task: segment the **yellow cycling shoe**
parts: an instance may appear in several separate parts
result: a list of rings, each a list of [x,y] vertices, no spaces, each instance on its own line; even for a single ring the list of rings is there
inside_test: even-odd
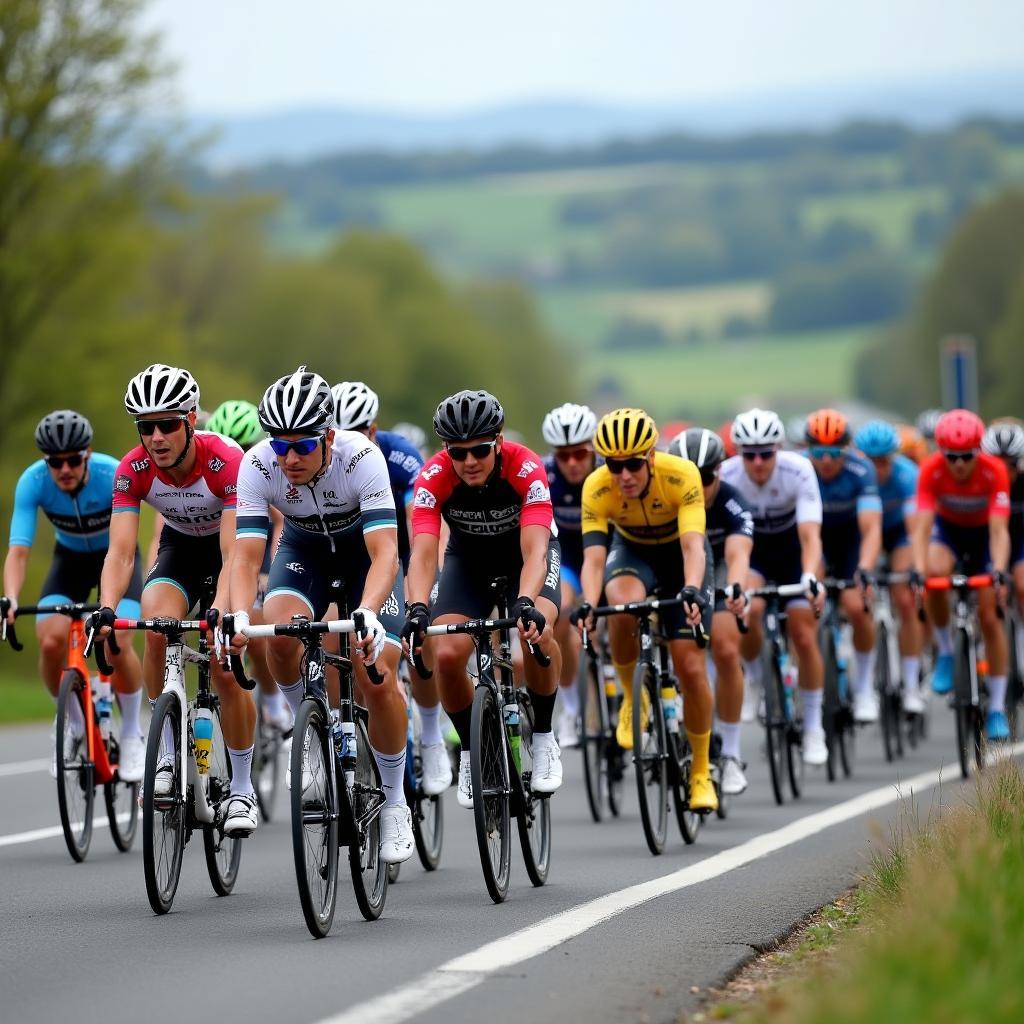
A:
[[[620,707],[616,733],[616,739],[620,747],[625,750],[633,750],[633,708],[631,696],[626,694]],[[647,689],[641,690],[643,722],[647,723],[650,710],[650,700]]]
[[[719,801],[712,781],[709,774],[698,775],[693,774],[690,778],[689,810],[694,811],[714,811],[718,809]]]

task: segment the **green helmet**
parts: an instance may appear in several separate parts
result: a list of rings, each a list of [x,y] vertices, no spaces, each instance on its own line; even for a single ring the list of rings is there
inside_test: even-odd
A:
[[[229,400],[216,407],[204,429],[222,435],[234,441],[244,448],[251,446],[263,437],[263,430],[259,421],[257,407],[251,403],[241,400]]]

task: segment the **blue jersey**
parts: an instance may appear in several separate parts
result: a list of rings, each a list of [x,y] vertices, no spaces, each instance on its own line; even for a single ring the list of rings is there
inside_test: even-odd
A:
[[[564,477],[553,454],[544,457],[544,466],[547,473],[554,518],[557,528],[561,551],[562,563],[578,574],[582,566],[583,556],[582,531],[582,494],[584,483],[572,484]]]
[[[886,483],[878,485],[883,514],[883,531],[889,531],[904,525],[906,516],[915,510],[918,476],[918,467],[912,460],[900,454],[895,454],[892,459],[892,470]]]
[[[399,556],[404,566],[408,562],[410,547],[406,509],[413,499],[414,484],[424,463],[423,457],[415,446],[403,436],[394,432],[378,431],[375,438],[385,458],[397,513]]]
[[[104,552],[108,546],[114,479],[119,460],[105,454],[91,453],[84,486],[74,495],[63,492],[55,483],[44,460],[40,459],[25,470],[16,486],[9,544],[30,547],[35,539],[37,512],[40,508],[54,527],[57,541],[62,547],[79,552]]]
[[[827,481],[819,476],[818,481],[823,511],[822,530],[838,527],[856,525],[858,513],[866,511],[881,511],[882,507],[874,466],[865,458],[852,452],[846,452],[843,468],[834,479]]]

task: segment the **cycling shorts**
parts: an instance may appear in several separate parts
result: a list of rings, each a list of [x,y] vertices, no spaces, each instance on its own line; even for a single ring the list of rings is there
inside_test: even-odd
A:
[[[847,580],[852,579],[859,562],[861,536],[858,522],[854,519],[847,523],[822,528],[822,544],[826,575],[838,579]]]
[[[882,547],[884,552],[891,555],[896,549],[908,545],[910,542],[905,522],[900,521],[897,525],[883,529],[882,540]]]
[[[684,585],[684,566],[679,540],[657,545],[632,544],[616,532],[610,546],[605,567],[604,582],[606,586],[611,580],[623,576],[634,576],[640,579],[649,595],[674,598]],[[687,624],[683,606],[676,606],[660,612],[665,634],[670,639],[694,639],[693,628]],[[705,571],[701,587],[709,604],[702,618],[705,633],[710,634],[713,616],[715,569],[710,545],[705,537]]]
[[[54,549],[53,561],[41,588],[40,605],[86,602],[99,583],[106,551],[82,552],[69,549],[58,543]],[[138,618],[140,614],[140,600],[142,589],[141,560],[137,549],[135,563],[131,580],[127,591],[115,610],[119,617]],[[52,617],[48,615],[38,615],[37,620]]]
[[[560,576],[561,582],[569,585],[576,596],[582,595],[582,586],[580,576],[577,570],[567,565],[563,562],[560,568]]]
[[[947,547],[955,557],[957,570],[969,575],[988,573],[992,566],[989,542],[989,525],[975,526],[960,526],[936,516],[931,533],[931,540]]]
[[[798,529],[795,525],[778,533],[767,534],[755,532],[754,544],[751,556],[751,569],[762,577],[766,582],[780,586],[800,583],[802,574],[802,551]],[[805,596],[780,598],[780,603],[783,607],[791,603],[808,603]]]
[[[189,610],[205,604],[213,598],[222,563],[219,533],[200,536],[187,535],[165,526],[161,531],[157,558],[146,577],[145,588],[160,583],[170,584],[178,589],[186,599],[186,616]]]

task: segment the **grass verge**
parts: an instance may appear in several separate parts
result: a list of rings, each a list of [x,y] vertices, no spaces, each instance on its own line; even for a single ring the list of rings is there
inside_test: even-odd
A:
[[[42,683],[38,678],[6,673],[0,676],[0,725],[5,725],[38,721],[47,721],[54,716],[54,703]]]

